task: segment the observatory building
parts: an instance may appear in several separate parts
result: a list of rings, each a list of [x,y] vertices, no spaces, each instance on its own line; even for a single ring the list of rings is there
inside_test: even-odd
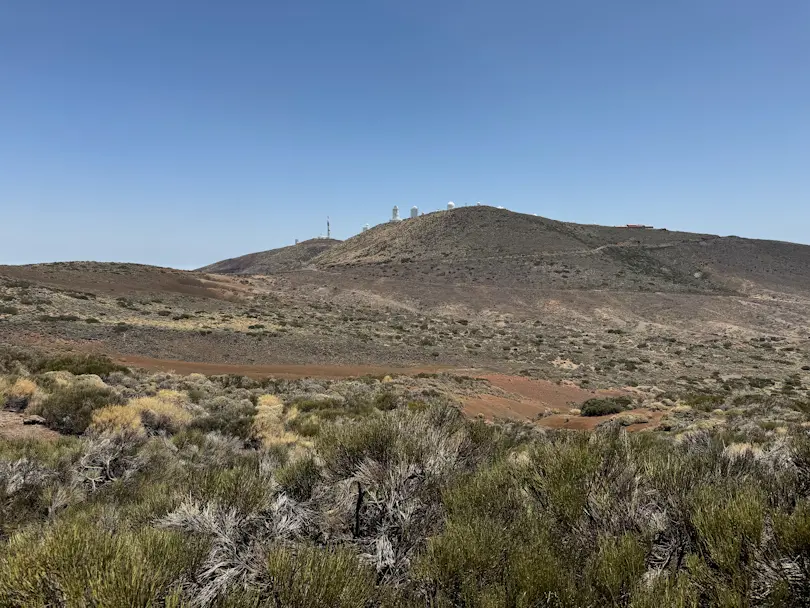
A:
[[[417,218],[418,216],[418,208],[417,206],[413,206],[410,211],[410,218]]]
[[[455,207],[454,201],[453,203],[452,201],[447,203],[447,210],[453,210]]]
[[[392,210],[392,216],[391,221],[393,222],[397,222],[401,221],[401,219],[399,215],[399,210],[398,206],[395,205]]]

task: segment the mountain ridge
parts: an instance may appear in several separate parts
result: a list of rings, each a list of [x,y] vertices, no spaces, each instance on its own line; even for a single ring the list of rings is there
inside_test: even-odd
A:
[[[414,281],[442,281],[455,285],[529,286],[542,289],[613,290],[677,293],[732,293],[742,291],[748,283],[786,291],[810,291],[810,246],[785,242],[648,228],[576,224],[484,206],[434,212],[415,218],[380,224],[344,241],[331,242],[314,255],[312,249],[298,251],[297,257],[291,255],[297,246],[242,256],[237,271],[230,270],[226,261],[203,267],[202,271],[229,274],[266,274],[311,268],[353,277],[398,279]],[[262,256],[276,261],[272,264],[256,265],[249,256]],[[296,262],[287,263],[287,255]]]

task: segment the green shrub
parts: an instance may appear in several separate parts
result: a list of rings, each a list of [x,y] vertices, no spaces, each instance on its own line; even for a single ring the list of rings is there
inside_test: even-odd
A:
[[[209,466],[193,473],[188,479],[188,489],[191,495],[203,503],[218,503],[228,509],[234,508],[239,514],[252,514],[264,508],[272,494],[273,489],[268,479],[261,474],[257,462],[243,462],[228,468],[216,468]]]
[[[207,393],[203,390],[198,388],[192,388],[187,391],[190,401],[195,404],[199,404],[205,397]]]
[[[111,404],[118,402],[114,392],[109,388],[80,383],[68,387],[58,388],[45,399],[39,409],[41,416],[46,420],[46,424],[51,428],[65,434],[82,434],[92,422],[92,416],[94,411]]]
[[[571,527],[585,515],[588,502],[590,481],[595,477],[604,456],[597,448],[589,443],[586,435],[579,436],[575,435],[553,442],[537,442],[530,454],[530,464],[527,487],[537,501],[549,513],[562,531]]]
[[[775,381],[771,379],[767,378],[757,378],[753,377],[748,379],[749,385],[754,388],[766,388],[774,385]]]
[[[396,409],[399,400],[396,394],[389,390],[384,390],[376,395],[374,398],[374,407],[379,410],[386,411]]]
[[[599,538],[597,549],[588,566],[586,575],[593,589],[605,601],[613,605],[622,605],[645,570],[646,547],[634,536],[629,533],[617,538],[606,536]]]
[[[609,398],[593,398],[586,401],[580,406],[580,412],[582,416],[600,416],[619,413],[631,408],[632,400],[627,397],[611,397]]]
[[[648,583],[637,584],[634,590],[629,604],[630,608],[695,608],[700,605],[700,588],[691,581],[687,573],[681,572],[673,575],[663,570]]]
[[[377,596],[374,570],[361,564],[357,556],[347,549],[333,548],[304,548],[295,551],[284,547],[271,552],[267,559],[267,571],[269,594],[275,599],[275,605],[287,608],[356,608],[372,605]]]
[[[304,414],[295,417],[288,421],[285,425],[287,429],[296,433],[304,437],[316,437],[321,432],[321,427],[318,416],[310,414]]]
[[[253,423],[257,408],[249,402],[230,403],[225,408],[210,410],[209,416],[199,416],[192,421],[189,428],[201,430],[206,433],[216,431],[248,441],[253,440]]]
[[[195,538],[176,533],[145,528],[136,532],[120,532],[112,534],[89,522],[69,521],[59,524],[37,539],[34,532],[13,538],[0,560],[0,604],[12,606],[154,606],[171,593],[184,574],[192,572],[202,555],[203,545]]]
[[[299,501],[304,501],[309,500],[315,487],[321,479],[320,468],[311,456],[298,459],[282,467],[276,471],[276,478],[282,490],[293,498]]]
[[[327,471],[341,478],[351,476],[362,461],[368,457],[386,466],[394,452],[398,433],[396,427],[383,417],[374,417],[358,422],[331,426],[319,435],[317,444],[318,450],[324,462]]]
[[[692,498],[691,520],[697,534],[698,545],[703,556],[708,562],[729,576],[738,577],[752,560],[762,537],[765,516],[762,493],[759,489],[749,486],[743,486],[733,490],[714,486],[705,486],[696,490]]]
[[[683,400],[684,404],[700,411],[709,412],[719,408],[719,407],[725,403],[726,397],[725,395],[699,394],[687,396]]]

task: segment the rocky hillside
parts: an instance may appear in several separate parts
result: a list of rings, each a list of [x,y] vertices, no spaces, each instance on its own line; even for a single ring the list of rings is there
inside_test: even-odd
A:
[[[203,272],[222,274],[270,274],[300,269],[308,265],[312,259],[328,250],[342,241],[334,239],[314,238],[300,243],[296,245],[260,252],[250,254],[217,262],[199,269]]]

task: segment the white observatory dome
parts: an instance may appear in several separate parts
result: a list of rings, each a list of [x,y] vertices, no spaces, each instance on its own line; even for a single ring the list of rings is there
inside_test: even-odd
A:
[[[418,208],[417,206],[413,206],[410,211],[410,216],[411,218],[415,218],[418,217]]]
[[[452,202],[448,202],[447,207],[448,210],[451,210],[455,208],[455,206],[454,202],[450,201]]]
[[[400,221],[401,219],[399,215],[399,210],[398,206],[395,205],[392,210],[392,216],[391,221],[396,222]]]

